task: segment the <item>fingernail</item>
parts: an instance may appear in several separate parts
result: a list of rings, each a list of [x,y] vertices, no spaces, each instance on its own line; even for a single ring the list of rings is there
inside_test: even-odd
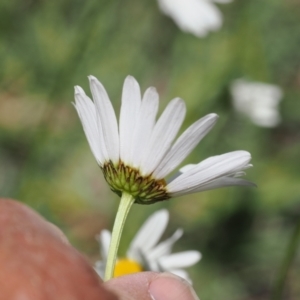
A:
[[[149,293],[153,300],[199,300],[195,292],[189,283],[185,280],[175,275],[168,273],[162,273],[151,282],[149,288]]]

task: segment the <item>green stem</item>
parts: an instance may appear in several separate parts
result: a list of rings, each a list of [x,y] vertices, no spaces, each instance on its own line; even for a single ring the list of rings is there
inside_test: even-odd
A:
[[[290,267],[296,254],[298,245],[299,245],[300,239],[300,218],[299,218],[291,238],[283,261],[279,271],[278,277],[275,283],[275,285],[271,299],[274,300],[278,300],[282,299],[283,290],[284,290],[285,283],[288,273]]]
[[[113,228],[111,241],[110,243],[107,261],[106,265],[104,281],[106,281],[112,278],[113,278],[118,249],[122,232],[126,219],[131,207],[135,200],[132,196],[124,192],[122,195],[115,221]]]

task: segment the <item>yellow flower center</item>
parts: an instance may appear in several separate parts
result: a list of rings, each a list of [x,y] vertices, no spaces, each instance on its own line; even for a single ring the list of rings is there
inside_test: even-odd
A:
[[[125,258],[123,259],[119,259],[116,263],[114,274],[114,277],[117,277],[125,275],[139,272],[143,271],[142,266],[138,263],[135,261]]]

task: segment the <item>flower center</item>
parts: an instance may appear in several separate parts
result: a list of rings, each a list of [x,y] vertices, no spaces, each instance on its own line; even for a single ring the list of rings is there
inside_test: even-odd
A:
[[[134,197],[136,203],[145,204],[150,204],[154,202],[165,200],[170,198],[165,187],[166,187],[166,183],[164,179],[158,180],[154,179],[151,175],[147,176],[141,176],[139,170],[125,165],[121,162],[115,167],[112,162],[107,162],[102,168],[103,173],[106,180],[109,185],[114,192],[121,196],[122,192],[126,192]]]
[[[125,258],[117,261],[116,264],[114,273],[114,277],[117,277],[129,274],[140,272],[144,271],[143,270],[141,265],[135,261]]]

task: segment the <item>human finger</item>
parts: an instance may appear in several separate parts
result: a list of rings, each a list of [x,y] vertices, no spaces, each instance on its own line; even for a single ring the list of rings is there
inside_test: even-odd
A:
[[[120,300],[199,300],[191,285],[186,281],[180,277],[169,273],[142,272],[115,278],[105,283],[104,286],[118,295]]]
[[[110,292],[105,290],[103,286],[100,282],[98,276],[82,255],[67,243],[65,238],[61,231],[44,219],[30,208],[16,201],[5,199],[0,199],[0,300],[15,300],[19,299],[42,300],[54,300],[58,299],[79,300],[87,299],[90,300],[115,300],[118,298]]]

